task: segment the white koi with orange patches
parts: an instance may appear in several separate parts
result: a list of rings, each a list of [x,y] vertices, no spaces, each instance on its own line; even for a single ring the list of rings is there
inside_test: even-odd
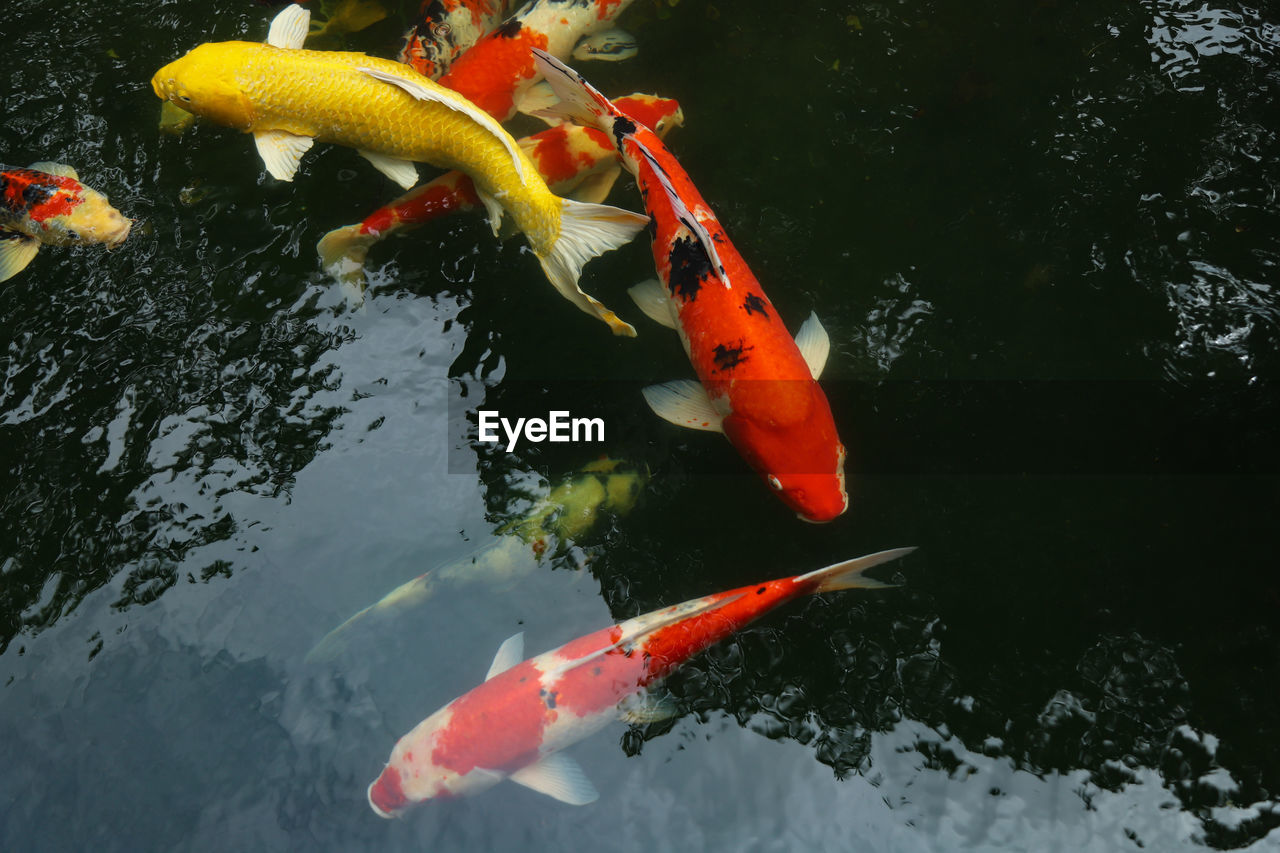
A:
[[[513,651],[515,637],[503,644],[488,680],[434,713],[398,741],[386,766],[368,790],[370,806],[382,817],[396,816],[425,800],[480,792],[506,778],[572,804],[586,804],[598,796],[579,768],[559,751],[603,728],[682,662],[789,600],[808,594],[855,588],[873,589],[886,585],[863,576],[864,571],[912,551],[908,548],[881,552],[808,573],[707,596],[644,614],[586,635],[536,657],[513,665],[503,657]]]

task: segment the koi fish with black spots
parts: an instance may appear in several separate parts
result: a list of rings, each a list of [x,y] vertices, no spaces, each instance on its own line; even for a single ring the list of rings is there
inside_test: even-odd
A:
[[[454,61],[494,28],[506,15],[511,4],[503,0],[423,0],[415,19],[405,34],[405,43],[397,59],[430,79],[436,80],[448,71]]]
[[[73,167],[51,162],[40,162],[26,168],[17,168],[0,165],[0,283],[22,271],[33,260],[41,244],[62,246],[101,243],[109,249],[120,245],[129,234],[132,223],[110,204],[105,196],[81,183]]]
[[[600,129],[611,135],[626,166],[635,176],[652,221],[652,249],[660,279],[631,288],[631,295],[649,317],[678,331],[700,381],[672,382],[644,389],[646,400],[657,414],[678,426],[722,432],[783,502],[806,521],[825,522],[840,516],[849,506],[844,477],[845,449],[838,436],[827,399],[816,381],[830,352],[827,334],[813,314],[793,338],[716,217],[675,157],[652,132],[617,108],[576,73],[545,52],[535,51],[539,65],[562,103],[546,113]]]
[[[532,48],[541,49],[559,58],[621,60],[636,54],[635,39],[612,24],[633,0],[530,0],[523,7],[458,58],[439,80],[441,84],[462,94],[500,121],[509,120],[517,111],[529,113],[552,102],[548,94],[535,88],[542,75],[533,61]]]
[[[559,752],[620,718],[633,722],[650,722],[675,715],[673,705],[647,693],[678,665],[782,604],[802,596],[839,590],[884,588],[889,585],[863,576],[864,571],[915,550],[905,547],[873,554],[807,573],[723,592],[648,613],[584,636],[524,662],[521,633],[502,643],[483,683],[426,718],[396,743],[387,766],[367,789],[372,810],[384,817],[393,817],[426,800],[478,793],[507,779],[576,806],[592,802],[599,796],[576,762]]]
[[[367,216],[362,222],[337,228],[326,234],[317,245],[323,268],[345,284],[363,283],[363,265],[370,247],[393,234],[453,213],[473,210],[480,206],[471,180],[464,173],[451,171],[419,186]],[[565,123],[517,141],[554,194],[592,203],[603,202],[621,170],[611,138],[597,129]],[[636,94],[616,99],[616,104],[661,136],[684,121],[678,102],[651,95]]]
[[[356,148],[367,160],[406,189],[417,183],[416,160],[463,171],[470,175],[496,234],[504,211],[510,214],[557,290],[580,309],[604,321],[617,334],[634,335],[634,329],[577,286],[581,267],[594,256],[628,242],[647,222],[647,217],[616,208],[573,201],[552,194],[527,156],[496,121],[460,95],[442,87],[400,63],[352,52],[302,50],[310,14],[293,4],[273,19],[267,45],[238,41],[203,44],[158,71],[151,81],[157,95],[190,112],[253,134],[259,152],[272,176],[291,181],[305,152],[318,140]]]

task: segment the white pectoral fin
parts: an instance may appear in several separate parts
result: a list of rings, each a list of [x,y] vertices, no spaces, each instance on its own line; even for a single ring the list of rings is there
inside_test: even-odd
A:
[[[559,122],[541,113],[557,104],[559,99],[550,85],[544,79],[517,93],[514,99],[515,108],[519,113],[540,118],[554,126]]]
[[[656,279],[651,279],[628,288],[628,294],[645,315],[667,328],[678,329],[678,325],[672,311],[672,303],[665,289]]]
[[[815,313],[811,311],[810,315],[802,325],[795,338],[796,344],[810,370],[812,376],[815,380],[819,378],[829,355],[830,347],[829,337]]]
[[[409,161],[361,149],[358,153],[377,169],[404,189],[410,189],[418,183],[418,173],[415,165]]]
[[[266,44],[279,48],[290,49],[301,49],[309,32],[310,26],[310,11],[291,2],[273,19],[270,25]]]
[[[630,724],[641,725],[664,721],[680,715],[680,709],[674,698],[669,694],[649,691],[629,697],[617,707],[622,720]]]
[[[461,96],[443,87],[430,88],[417,81],[401,75],[388,73],[367,67],[359,67],[357,70],[384,82],[397,86],[418,100],[433,101],[444,105],[471,118],[495,136],[505,146],[513,160],[515,169],[522,182],[526,182],[525,170],[515,141],[493,117],[484,112]]]
[[[577,43],[571,54],[573,59],[581,61],[589,60],[620,61],[637,55],[638,49],[636,38],[623,30],[615,28],[586,36]]]
[[[554,753],[511,774],[508,778],[512,781],[571,805],[584,805],[598,800],[599,794],[576,761],[560,753]]]
[[[253,135],[257,149],[269,174],[282,181],[292,181],[299,167],[301,157],[314,145],[314,139],[279,130],[256,131]]]
[[[28,168],[50,174],[71,178],[78,181],[79,177],[75,169],[69,165],[51,161],[42,161],[31,164]]]
[[[723,415],[717,411],[701,383],[691,380],[676,380],[644,388],[642,393],[651,409],[659,416],[677,426],[715,432],[723,432]]]
[[[602,203],[607,197],[621,171],[621,166],[614,165],[602,172],[587,176],[568,194],[572,199],[577,201],[595,204]]]
[[[486,675],[485,680],[489,680],[519,663],[523,660],[524,645],[522,631],[510,637],[501,644]]]
[[[495,236],[499,236],[504,212],[504,210],[500,203],[491,195],[476,186],[476,193],[486,210],[492,231]]]
[[[35,238],[15,232],[0,229],[0,282],[5,281],[23,270],[36,256],[40,244]]]

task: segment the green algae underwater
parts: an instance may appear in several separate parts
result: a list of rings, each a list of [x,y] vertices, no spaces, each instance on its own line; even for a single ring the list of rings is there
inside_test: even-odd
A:
[[[201,41],[262,38],[274,9],[250,3],[58,3],[15,0],[4,8],[0,162],[66,161],[136,224],[120,250],[48,248],[4,287],[0,310],[0,739],[0,849],[400,849],[1069,850],[1274,849],[1280,784],[1276,555],[1277,447],[1280,21],[1263,7],[1182,3],[778,4],[637,1],[620,19],[641,46],[633,60],[579,66],[603,92],[650,91],[680,99],[687,121],[667,138],[792,329],[815,310],[833,340],[823,384],[849,455],[850,511],[827,526],[797,522],[718,436],[676,430],[644,408],[642,386],[692,375],[675,336],[630,310],[624,289],[653,275],[648,247],[635,242],[588,265],[582,285],[638,326],[639,339],[621,342],[556,296],[519,240],[496,241],[478,216],[437,223],[371,251],[368,300],[356,311],[317,267],[314,242],[398,194],[352,151],[317,145],[292,185],[266,178],[249,138],[199,123],[180,136],[160,133],[150,74]],[[381,822],[364,800],[396,737],[481,680],[501,640],[523,629],[530,654],[659,606],[905,544],[920,549],[880,574],[897,589],[832,594],[788,605],[689,663],[667,685],[683,715],[665,723],[616,727],[569,750],[602,794],[578,810],[511,784]],[[634,507],[602,515],[514,580],[448,585],[414,608],[345,636],[341,653],[307,664],[307,652],[352,615],[435,566],[457,566],[536,514],[549,493],[604,453],[648,475]],[[604,444],[476,446],[478,408],[531,417],[562,409],[605,420]],[[411,3],[344,39],[347,48],[393,56]],[[634,185],[622,179],[609,202],[638,209]]]

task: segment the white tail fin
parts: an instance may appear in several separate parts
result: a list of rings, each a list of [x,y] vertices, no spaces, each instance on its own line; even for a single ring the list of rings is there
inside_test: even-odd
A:
[[[796,583],[815,583],[812,592],[828,592],[855,588],[868,589],[890,588],[895,586],[862,576],[866,570],[901,557],[915,550],[914,546],[883,551],[829,566],[794,578]]]
[[[610,101],[572,69],[565,65],[550,54],[534,47],[535,64],[560,100],[560,104],[540,110],[532,111],[532,115],[575,121],[586,126],[597,126],[607,131],[609,122],[603,117],[618,115],[617,111]]]
[[[545,273],[559,292],[585,312],[601,319],[618,335],[635,337],[635,329],[598,301],[581,290],[578,280],[583,265],[598,255],[629,242],[649,221],[647,216],[605,205],[592,204],[562,199],[560,234],[547,256],[539,258]]]

